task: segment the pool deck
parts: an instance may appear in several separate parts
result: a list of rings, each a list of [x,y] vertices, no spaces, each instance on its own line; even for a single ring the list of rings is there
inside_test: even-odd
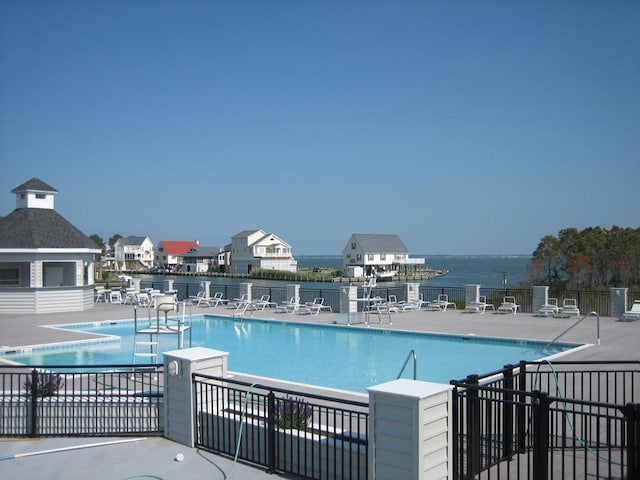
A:
[[[0,439],[0,457],[72,447],[68,450],[0,460],[0,478],[42,478],[71,480],[89,478],[93,480],[135,478],[154,478],[169,479],[198,478],[243,480],[261,478],[297,478],[292,476],[266,474],[260,467],[239,463],[234,466],[231,459],[181,445],[161,437],[149,437],[135,442],[119,443],[127,438],[76,438]],[[391,314],[392,324],[378,324],[374,315],[370,326],[359,324],[350,328],[375,328],[494,337],[551,341],[576,322],[576,318],[566,319],[539,317],[529,314],[464,313],[459,310],[449,310],[445,312],[423,311],[409,311]],[[91,310],[82,312],[28,315],[0,314],[0,349],[81,340],[93,337],[82,332],[58,330],[47,326],[59,324],[95,322],[133,318],[133,307],[129,305],[107,304],[99,303]],[[581,361],[640,360],[640,322],[622,322],[610,317],[599,317],[601,345],[597,345],[597,316],[589,316],[560,339],[565,342],[593,344],[593,346],[569,353],[561,359]],[[271,320],[329,324],[335,323],[336,314],[322,312],[318,315],[296,315],[266,310],[254,313],[253,318]],[[213,308],[194,308],[194,314],[230,315],[232,310],[223,307]],[[81,445],[102,444],[91,448],[75,449]],[[184,461],[175,460],[178,453],[184,454]],[[481,374],[489,372],[468,372]]]

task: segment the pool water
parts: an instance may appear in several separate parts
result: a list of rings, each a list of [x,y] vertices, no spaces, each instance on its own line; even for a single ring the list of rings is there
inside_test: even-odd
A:
[[[306,324],[263,320],[235,320],[225,317],[205,315],[192,318],[192,346],[201,346],[229,352],[228,369],[232,371],[352,391],[363,392],[370,386],[396,379],[411,349],[417,353],[417,379],[445,384],[475,373],[484,374],[523,360],[532,361],[579,346],[575,344],[555,344],[551,347],[536,341],[494,339],[472,336],[415,333],[346,326]],[[34,348],[30,355],[12,354],[9,360],[32,365],[75,365],[84,366],[132,364],[133,360],[134,325],[132,320],[64,327],[92,333],[120,337],[104,340],[96,346],[85,346],[77,343],[72,346],[58,345],[54,348]],[[161,335],[160,351],[175,350],[178,345],[176,335]],[[413,362],[410,361],[402,376],[409,379],[413,377]]]

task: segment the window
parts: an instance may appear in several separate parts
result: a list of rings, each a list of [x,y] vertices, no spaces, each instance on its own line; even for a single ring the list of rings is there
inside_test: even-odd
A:
[[[37,198],[35,199],[42,199],[40,200],[46,199],[46,195],[41,193],[36,193],[35,197]]]
[[[386,259],[386,254],[380,254],[380,257],[381,261],[385,261]]]
[[[374,261],[374,254],[369,253],[368,255],[367,253],[367,260],[370,261]]]
[[[354,250],[356,249],[356,243],[354,242],[352,243],[351,244],[351,249]]]
[[[0,286],[19,286],[19,269],[11,267],[9,268],[4,268],[0,267]]]

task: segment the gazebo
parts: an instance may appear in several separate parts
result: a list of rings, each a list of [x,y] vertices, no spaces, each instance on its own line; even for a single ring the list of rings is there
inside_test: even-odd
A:
[[[88,310],[94,307],[94,258],[102,251],[93,241],[54,210],[54,197],[58,191],[36,177],[11,190],[16,196],[16,209],[0,219],[0,313],[45,313]]]

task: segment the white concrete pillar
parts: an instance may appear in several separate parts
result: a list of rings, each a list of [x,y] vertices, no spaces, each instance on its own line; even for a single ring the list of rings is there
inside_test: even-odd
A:
[[[465,284],[465,305],[469,305],[471,303],[478,303],[480,294],[480,284]]]
[[[532,286],[532,309],[533,313],[537,313],[542,306],[548,304],[548,296],[549,286]]]
[[[403,379],[400,379],[368,388],[370,409],[369,426],[369,479],[387,479],[419,480],[451,479],[454,460],[452,456],[453,437],[451,416],[453,387],[449,385]]]
[[[164,282],[164,292],[172,292],[174,289],[174,280],[172,279],[165,279]]]
[[[411,302],[413,302],[419,300],[419,283],[406,283],[405,286],[405,297],[406,301]]]
[[[136,277],[133,277],[131,281],[131,287],[134,288],[136,293],[140,293],[140,289],[141,279]]]
[[[194,415],[194,391],[191,376],[194,372],[214,376],[223,377],[227,375],[227,363],[228,353],[202,347],[194,347],[166,352],[163,354],[164,362],[164,406],[165,410],[164,421],[164,437],[193,448],[195,444]]]
[[[628,288],[611,288],[610,291],[611,306],[610,304],[611,312],[611,317],[616,318],[622,318],[623,314],[628,310],[627,302]]]
[[[300,285],[298,284],[288,284],[286,287],[286,299],[288,302],[291,298],[295,297],[299,302],[300,298],[300,293],[299,295]]]
[[[252,283],[242,282],[239,286],[240,292],[240,296],[241,298],[243,295],[247,295],[246,296],[247,301],[251,302],[252,300]]]
[[[210,286],[211,282],[209,281],[201,281],[199,284],[199,286],[200,290],[205,292],[205,298],[208,299],[210,298]]]

